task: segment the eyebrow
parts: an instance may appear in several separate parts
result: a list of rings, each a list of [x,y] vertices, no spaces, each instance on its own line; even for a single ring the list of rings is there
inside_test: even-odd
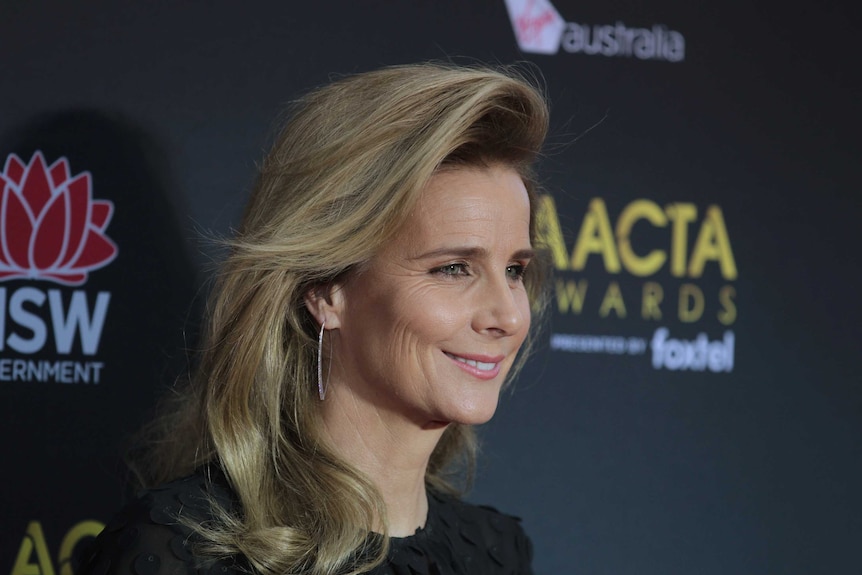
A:
[[[487,257],[488,253],[487,249],[480,247],[442,247],[422,254],[411,259],[415,260],[428,259],[444,256],[452,256],[473,259]],[[522,249],[512,253],[512,259],[533,259],[535,256],[535,250],[531,249]]]

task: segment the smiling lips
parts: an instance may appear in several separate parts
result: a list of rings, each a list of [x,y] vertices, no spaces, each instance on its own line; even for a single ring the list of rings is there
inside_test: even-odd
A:
[[[444,352],[446,356],[453,360],[456,365],[473,376],[485,380],[492,379],[499,374],[501,367],[501,363],[505,356],[498,356],[494,357],[488,356],[458,356],[448,352]]]

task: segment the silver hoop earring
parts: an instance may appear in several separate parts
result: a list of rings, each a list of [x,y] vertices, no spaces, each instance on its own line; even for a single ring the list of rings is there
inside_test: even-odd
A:
[[[320,400],[323,401],[325,397],[325,388],[323,380],[322,366],[323,344],[325,321],[323,321],[321,325],[318,341],[317,369],[318,385],[318,391]]]

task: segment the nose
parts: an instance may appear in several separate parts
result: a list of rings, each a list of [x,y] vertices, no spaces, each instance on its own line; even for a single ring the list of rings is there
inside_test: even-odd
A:
[[[500,277],[486,278],[482,283],[482,287],[475,295],[476,306],[473,318],[473,329],[480,333],[485,333],[498,337],[520,333],[530,323],[530,308],[527,297],[522,285],[513,286],[509,279],[504,274]]]

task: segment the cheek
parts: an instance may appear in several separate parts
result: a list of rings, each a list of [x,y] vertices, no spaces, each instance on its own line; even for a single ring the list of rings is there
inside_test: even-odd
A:
[[[410,309],[405,312],[411,319],[411,326],[416,335],[427,342],[443,341],[450,339],[466,326],[470,325],[469,316],[470,306],[465,302],[460,301],[457,296],[446,290],[425,290],[425,294],[411,302]]]
[[[426,286],[402,291],[390,300],[394,323],[405,338],[420,343],[431,343],[447,339],[463,325],[470,323],[466,319],[468,306],[460,303],[456,295],[449,290],[441,290]]]
[[[428,290],[408,290],[386,289],[366,293],[358,313],[352,317],[350,323],[358,329],[351,330],[350,338],[357,348],[364,348],[364,351],[357,351],[367,356],[362,360],[394,374],[399,373],[402,377],[415,370],[427,361],[435,344],[451,332],[454,319],[448,307],[440,305]]]
[[[519,296],[518,303],[522,316],[524,319],[521,340],[523,341],[526,337],[529,331],[531,325],[532,317],[531,305],[528,297],[526,291],[521,291]]]

